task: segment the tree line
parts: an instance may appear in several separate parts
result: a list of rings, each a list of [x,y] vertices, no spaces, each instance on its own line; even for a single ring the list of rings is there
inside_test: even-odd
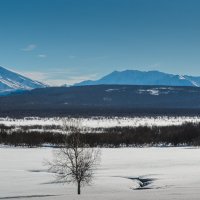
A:
[[[119,127],[105,128],[99,133],[93,132],[87,133],[80,133],[80,139],[85,143],[91,147],[118,147],[125,146],[123,147],[136,146],[143,146],[147,145],[151,146],[162,145],[170,145],[174,146],[185,145],[193,145],[197,146],[200,145],[200,123],[185,123],[185,124],[174,126],[168,126],[160,127],[156,126],[150,127],[145,126],[135,127]],[[0,144],[16,146],[27,146],[31,147],[38,146],[42,146],[46,144],[55,146],[59,146],[64,144],[66,137],[70,137],[70,135],[48,131],[41,132],[35,131],[29,131],[25,129],[14,130],[10,131],[10,128],[2,125],[0,127]]]

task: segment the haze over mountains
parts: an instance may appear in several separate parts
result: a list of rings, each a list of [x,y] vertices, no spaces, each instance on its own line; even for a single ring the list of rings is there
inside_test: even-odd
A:
[[[199,87],[200,85],[200,77],[196,77],[184,75],[177,75],[169,74],[157,71],[149,71],[147,72],[135,70],[126,70],[124,71],[115,71],[105,76],[98,80],[94,81],[89,80],[85,81],[75,84],[76,86],[95,85],[99,85],[103,84],[108,85],[118,84],[119,85],[152,85],[179,86],[192,86]]]
[[[48,86],[40,82],[32,80],[26,77],[14,72],[4,68],[0,66],[0,94],[2,95],[8,94],[11,92],[16,91],[27,90],[31,90],[37,88],[43,88]]]

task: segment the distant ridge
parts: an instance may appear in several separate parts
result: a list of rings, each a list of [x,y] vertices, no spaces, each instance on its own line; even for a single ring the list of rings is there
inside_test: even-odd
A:
[[[200,85],[200,77],[196,77],[185,75],[177,75],[165,73],[157,71],[146,71],[130,70],[127,70],[123,71],[115,71],[103,77],[98,80],[92,81],[93,80],[88,80],[75,84],[74,86],[96,85],[110,85],[114,84],[123,85],[157,85],[164,86],[162,85],[169,86],[190,86],[199,87]]]
[[[40,82],[36,81],[33,80],[19,74],[5,68],[0,66],[0,95],[3,95],[16,91],[31,90],[37,88],[43,88],[48,86]]]
[[[192,115],[196,115],[200,116],[200,87],[149,86],[118,85],[117,85],[94,85],[96,86],[64,87],[51,87],[36,89],[24,92],[0,97],[0,117],[10,116],[15,117],[20,115],[24,117],[31,116],[51,117],[60,116],[103,116],[107,115],[112,116],[141,115],[145,116],[149,115],[178,115],[180,114],[184,116]]]

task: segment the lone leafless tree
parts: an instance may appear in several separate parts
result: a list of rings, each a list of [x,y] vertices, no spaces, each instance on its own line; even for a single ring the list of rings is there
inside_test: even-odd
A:
[[[86,184],[90,184],[93,178],[94,172],[95,169],[100,160],[100,150],[97,148],[90,148],[84,140],[84,135],[80,133],[82,132],[79,126],[77,121],[69,124],[64,123],[65,130],[68,133],[66,139],[64,146],[63,146],[54,152],[54,158],[52,162],[49,162],[49,171],[56,173],[56,180],[69,183],[77,183],[77,193],[80,194],[81,192],[81,187]]]

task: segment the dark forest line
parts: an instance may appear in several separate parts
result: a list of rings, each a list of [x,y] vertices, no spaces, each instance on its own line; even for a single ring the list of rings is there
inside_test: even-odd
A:
[[[133,146],[138,147],[147,146],[180,146],[184,145],[199,146],[200,144],[200,123],[186,123],[179,126],[151,127],[143,126],[145,127],[120,127],[106,128],[100,131],[101,133],[92,132],[88,133],[81,133],[81,138],[88,146],[93,147],[128,147]],[[25,129],[13,130],[12,132],[8,130],[9,128],[1,124],[0,129],[0,144],[7,145],[16,146],[20,146],[37,147],[47,145],[58,146],[62,146],[67,136],[65,134],[48,131],[41,132],[35,131],[29,131]]]

